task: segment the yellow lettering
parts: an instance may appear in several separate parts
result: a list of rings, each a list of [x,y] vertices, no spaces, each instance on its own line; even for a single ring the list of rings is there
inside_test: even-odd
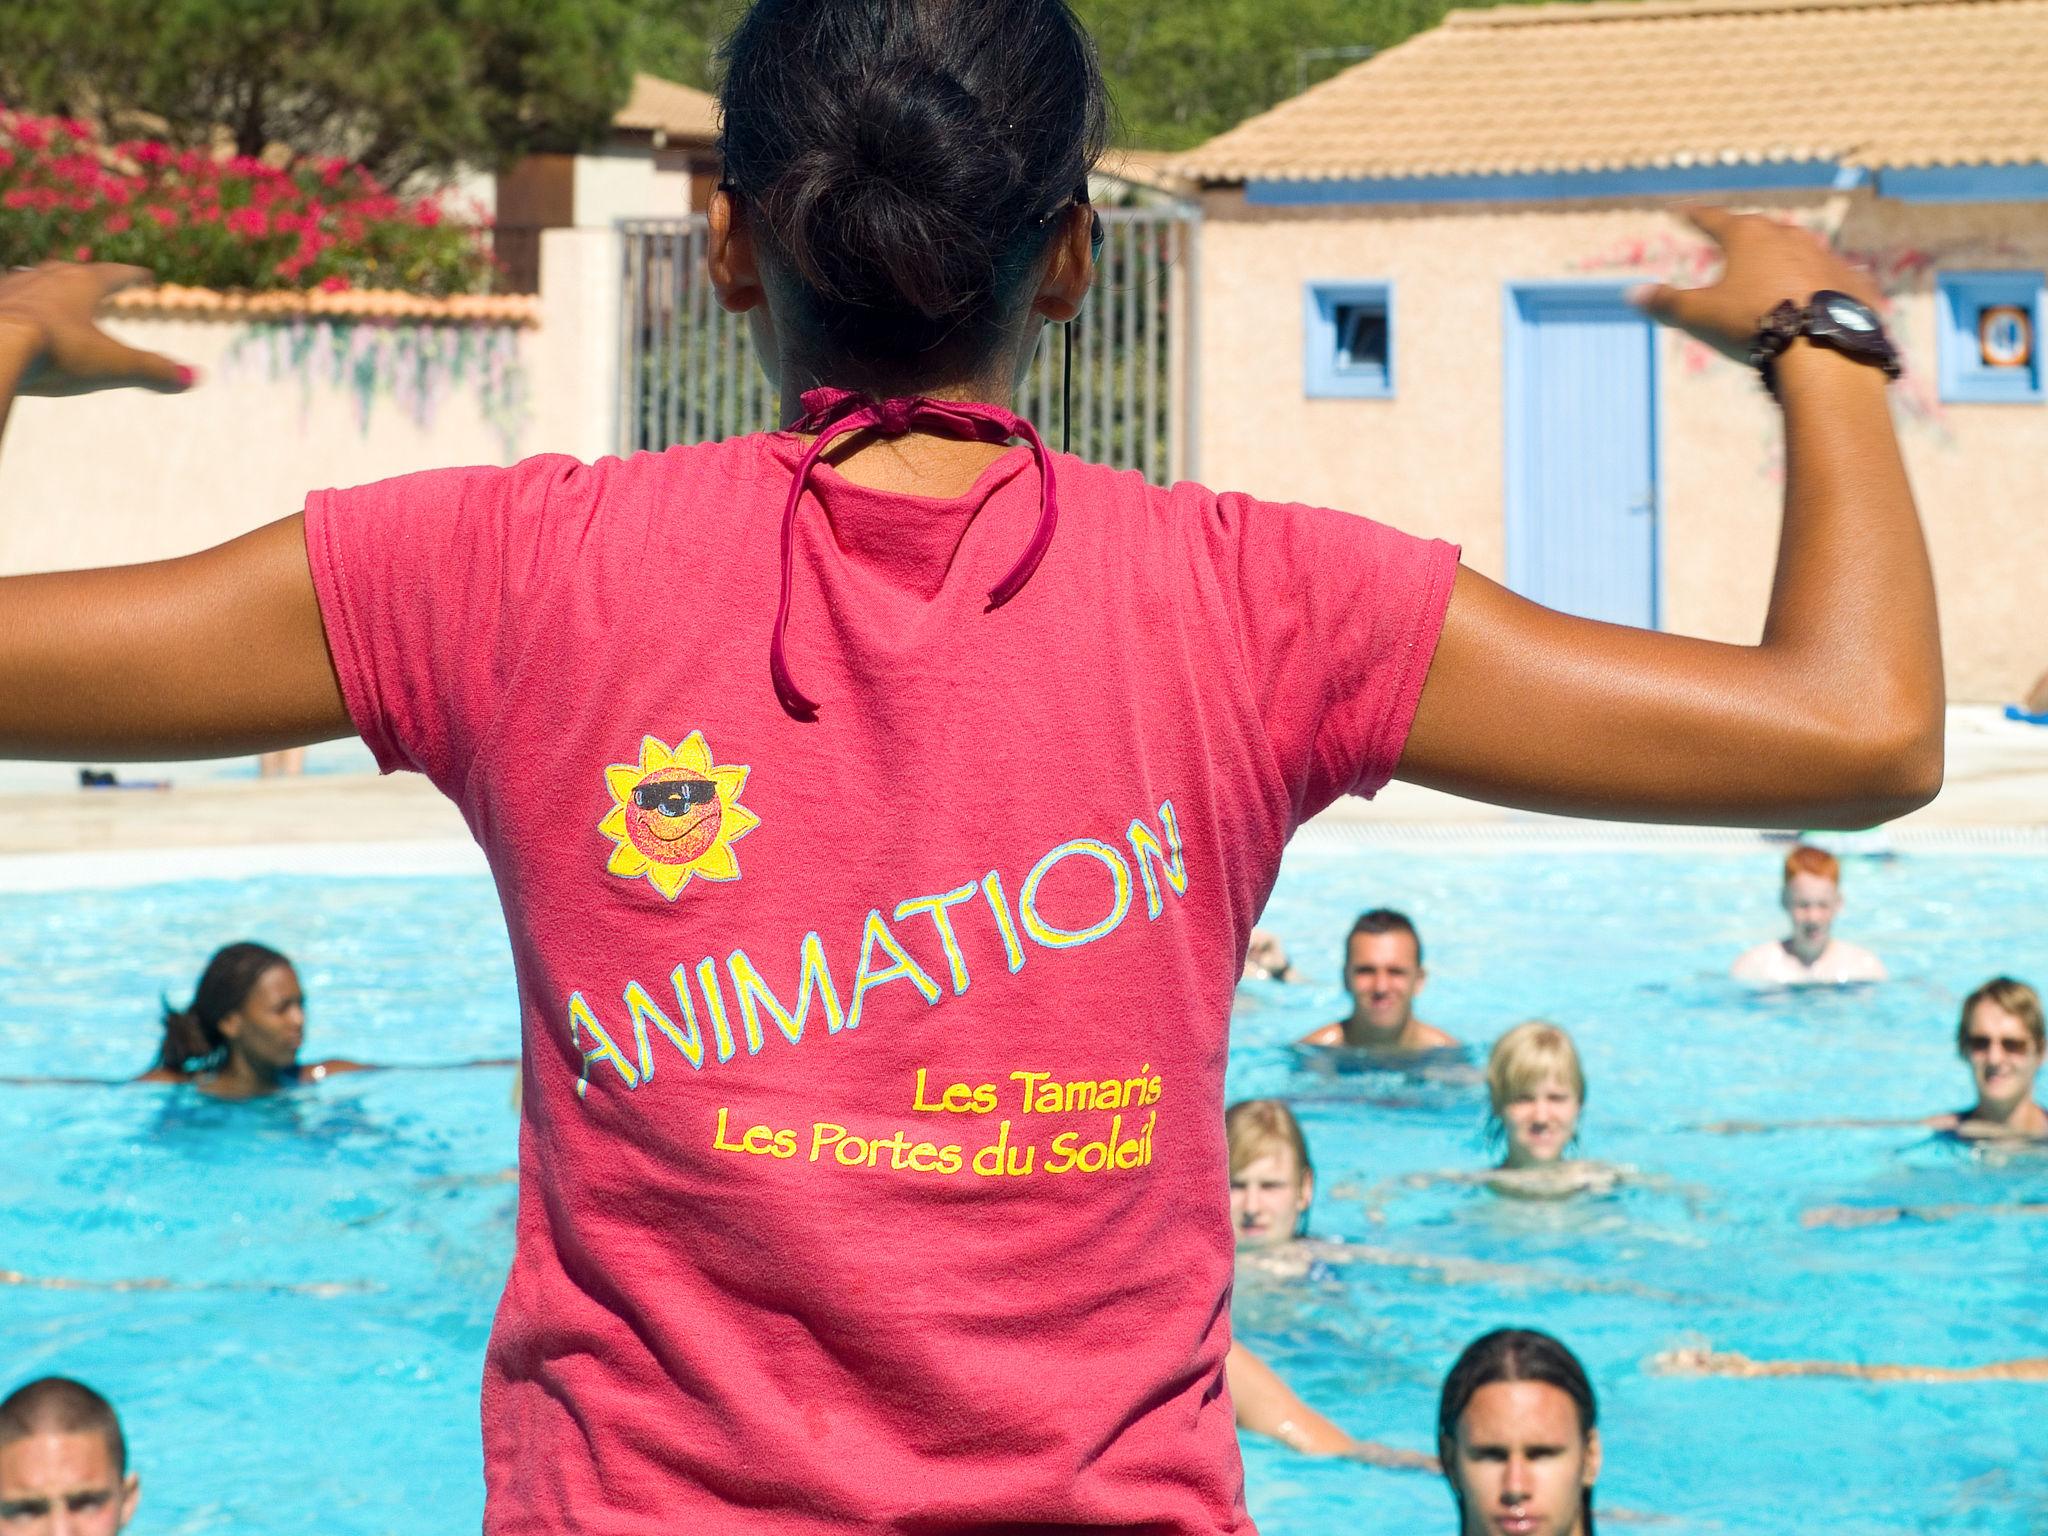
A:
[[[655,1074],[655,1065],[648,1029],[650,1024],[674,1046],[694,1069],[701,1069],[703,1058],[701,1035],[688,989],[687,968],[679,965],[672,974],[671,980],[684,1023],[681,1029],[664,1013],[637,980],[629,982],[623,997],[632,1019],[641,1078],[648,1082]]]
[[[1026,931],[1035,941],[1048,948],[1076,947],[1106,936],[1119,925],[1129,910],[1131,895],[1130,868],[1116,850],[1096,839],[1083,838],[1064,843],[1048,852],[1032,869],[1020,890],[1019,911]],[[1063,860],[1077,855],[1099,860],[1111,874],[1114,898],[1109,912],[1098,921],[1082,929],[1063,929],[1046,921],[1037,910],[1037,890],[1044,877]]]
[[[995,918],[1004,946],[1008,969],[1013,974],[1020,970],[1025,962],[1025,954],[1009,914],[1004,887],[999,872],[992,870],[981,880],[981,888]]]
[[[806,934],[801,946],[798,997],[793,1011],[784,1007],[743,950],[733,950],[727,962],[742,1016],[750,1051],[757,1051],[763,1033],[759,1017],[763,1009],[772,1016],[789,1043],[800,1043],[815,993],[822,1001],[828,1033],[837,1033],[846,1021],[828,968],[820,936],[814,931]]]
[[[899,903],[894,910],[894,921],[901,922],[914,913],[923,912],[930,916],[937,930],[949,966],[954,995],[964,994],[969,985],[969,976],[962,950],[946,909],[972,899],[976,889],[976,883],[971,880],[964,885],[942,895],[912,898]]]
[[[908,980],[930,1006],[938,1000],[940,988],[901,946],[884,922],[878,908],[869,912],[865,924],[858,971],[845,1027],[849,1029],[857,1028],[863,1010],[865,996],[872,988],[893,980]],[[873,956],[878,948],[890,956],[893,963],[879,970],[873,969]]]
[[[609,1062],[629,1089],[637,1088],[641,1080],[633,1063],[622,1053],[610,1034],[600,1023],[578,990],[572,993],[569,1003],[570,1027],[573,1046],[578,1042],[579,1032],[587,1032],[597,1044],[582,1053],[583,1069],[578,1079],[577,1091],[580,1098],[587,1093],[589,1065],[597,1061]]]
[[[1133,819],[1126,834],[1144,887],[1148,919],[1157,919],[1164,907],[1158,879],[1152,866],[1155,862],[1177,896],[1184,896],[1187,888],[1187,875],[1184,851],[1172,802],[1162,801],[1159,813],[1165,842],[1139,819]]]

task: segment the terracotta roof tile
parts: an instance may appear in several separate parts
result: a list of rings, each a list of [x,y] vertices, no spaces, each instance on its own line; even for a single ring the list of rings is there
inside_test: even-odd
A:
[[[2048,162],[2048,0],[1597,0],[1582,4],[1512,5],[1465,11],[1181,156],[1170,168],[1209,183],[1551,172],[1814,160],[1872,168]]]
[[[613,118],[614,128],[630,131],[660,132],[673,141],[710,144],[716,139],[718,131],[718,106],[716,98],[703,91],[645,73],[635,73],[628,101]]]
[[[119,292],[108,301],[113,310],[139,315],[265,320],[390,318],[429,322],[530,326],[539,323],[539,299],[530,295],[462,295],[438,297],[382,290],[229,292],[169,285]]]

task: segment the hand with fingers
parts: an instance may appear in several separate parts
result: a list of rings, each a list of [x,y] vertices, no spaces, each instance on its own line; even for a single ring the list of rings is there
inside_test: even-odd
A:
[[[29,396],[69,396],[116,388],[139,387],[162,393],[182,393],[196,381],[196,371],[160,354],[128,346],[101,329],[94,317],[105,299],[120,290],[148,283],[153,276],[146,268],[113,263],[51,263],[0,275],[0,337],[27,349],[27,361],[15,394]]]
[[[1817,290],[1843,292],[1876,310],[1883,298],[1869,274],[1851,265],[1815,232],[1765,215],[1736,213],[1711,206],[1686,209],[1688,219],[1719,246],[1723,264],[1718,280],[1701,288],[1683,289],[1661,284],[1643,286],[1631,292],[1630,299],[1660,322],[1683,331],[1732,359],[1746,361],[1764,318],[1782,301],[1804,306]]]

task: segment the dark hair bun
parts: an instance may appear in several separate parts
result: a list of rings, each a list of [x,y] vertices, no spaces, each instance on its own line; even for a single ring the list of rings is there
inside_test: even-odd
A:
[[[951,341],[983,349],[1042,245],[1045,220],[1082,187],[1106,137],[1107,105],[1089,41],[1063,0],[756,0],[726,44],[721,144],[727,177],[773,247],[804,286],[829,340],[874,362],[926,351]]]

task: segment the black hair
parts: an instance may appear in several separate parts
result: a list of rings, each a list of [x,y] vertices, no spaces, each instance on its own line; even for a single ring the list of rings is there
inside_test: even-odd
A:
[[[216,1069],[226,1061],[229,1043],[219,1028],[220,1021],[240,1008],[261,977],[278,965],[289,965],[288,956],[261,944],[247,941],[226,945],[210,958],[198,982],[192,1004],[185,1010],[172,1009],[166,1000],[162,1015],[163,1036],[156,1068],[182,1074]]]
[[[1362,913],[1352,926],[1346,942],[1346,965],[1348,970],[1349,939],[1364,935],[1378,935],[1393,932],[1404,933],[1410,937],[1415,949],[1417,968],[1422,966],[1423,943],[1414,924],[1405,914],[1392,909],[1377,908]]]
[[[1589,1436],[1597,1425],[1597,1407],[1591,1383],[1581,1363],[1561,1341],[1541,1331],[1509,1328],[1492,1331],[1469,1344],[1446,1377],[1440,1398],[1437,1424],[1440,1456],[1463,1522],[1463,1497],[1451,1472],[1459,1423],[1473,1396],[1483,1387],[1500,1382],[1539,1382],[1564,1391],[1575,1403],[1581,1437]],[[1582,1488],[1582,1519],[1585,1536],[1594,1536],[1593,1489]]]
[[[0,1402],[0,1448],[36,1434],[101,1433],[114,1462],[117,1478],[125,1477],[127,1468],[125,1440],[116,1413],[106,1399],[89,1387],[68,1377],[49,1376],[26,1383]]]
[[[794,296],[824,342],[824,356],[857,376],[911,382],[984,365],[1002,338],[1018,285],[1031,271],[1064,209],[1087,198],[1087,178],[1107,141],[1110,108],[1092,43],[1065,0],[755,0],[722,46],[720,142],[726,186],[753,220],[754,239],[780,257],[801,290]]]

